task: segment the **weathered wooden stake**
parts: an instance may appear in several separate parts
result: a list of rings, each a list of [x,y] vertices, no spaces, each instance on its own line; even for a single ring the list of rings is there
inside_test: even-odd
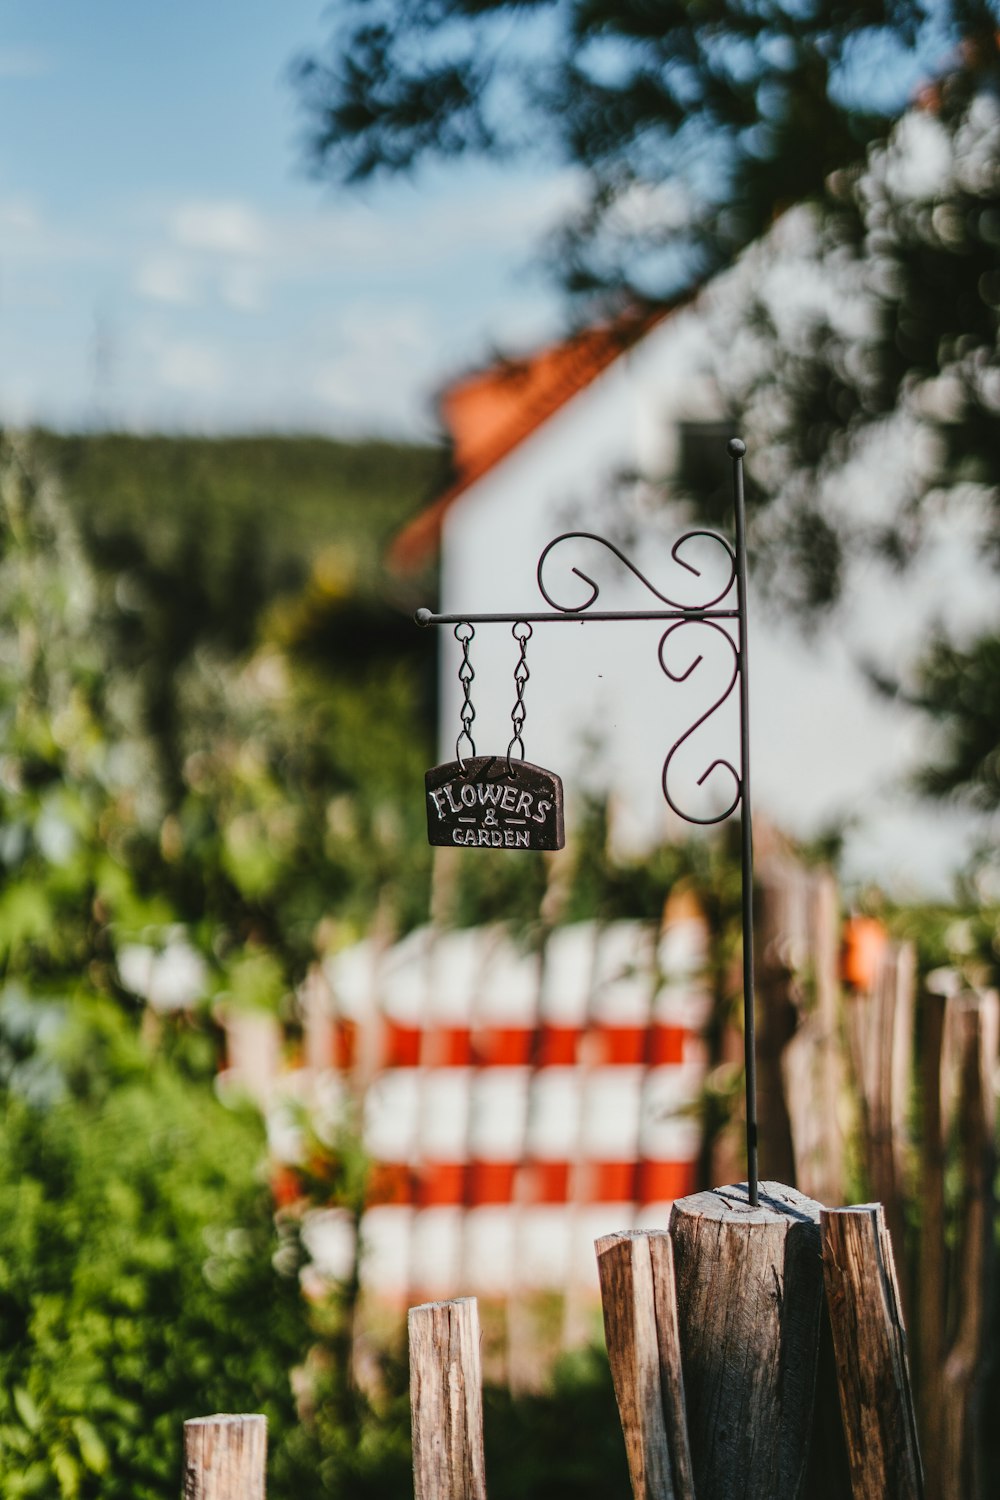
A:
[[[995,992],[957,996],[949,1005],[957,1078],[956,1116],[961,1189],[957,1243],[954,1256],[951,1336],[942,1370],[941,1470],[945,1485],[965,1500],[978,1500],[995,1489],[982,1469],[981,1435],[984,1374],[988,1352],[995,1211],[994,1191],[997,1100],[994,1079],[1000,1022],[1000,1008]]]
[[[694,1485],[697,1496],[711,1500],[794,1500],[800,1495],[810,1449],[822,1291],[818,1203],[779,1183],[761,1183],[759,1207],[750,1208],[745,1183],[701,1193],[674,1202],[670,1222],[676,1277],[679,1334]]]
[[[264,1500],[266,1488],[267,1421],[264,1415],[219,1415],[189,1420],[184,1423],[184,1500]]]
[[[920,1083],[923,1120],[920,1154],[920,1218],[918,1259],[917,1340],[918,1388],[920,1415],[919,1429],[925,1468],[926,1500],[948,1500],[943,1467],[944,1373],[947,1260],[945,1240],[945,1174],[947,1157],[942,1099],[941,1070],[947,1000],[943,994],[926,992],[922,999],[922,1023]]]
[[[922,1500],[924,1490],[906,1352],[906,1339],[891,1242],[881,1204],[821,1211],[823,1265],[832,1330],[843,1424],[850,1465],[853,1500]]]
[[[695,1493],[687,1433],[678,1329],[672,1241],[666,1232],[625,1232],[600,1238],[596,1244],[608,1354],[624,1437],[634,1500],[694,1500]]]
[[[485,1500],[486,1492],[482,1426],[482,1387],[478,1306],[476,1298],[464,1298],[412,1307],[408,1315],[411,1414],[415,1500]]]

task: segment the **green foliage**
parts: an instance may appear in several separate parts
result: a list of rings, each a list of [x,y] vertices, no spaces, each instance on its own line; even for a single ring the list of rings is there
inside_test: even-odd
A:
[[[760,592],[770,604],[795,612],[805,625],[849,600],[856,578],[882,579],[890,591],[906,568],[944,558],[940,624],[921,621],[906,648],[868,668],[873,685],[928,715],[928,763],[917,779],[918,790],[939,797],[956,795],[987,811],[1000,801],[996,763],[1000,710],[995,684],[999,648],[995,620],[953,609],[959,588],[988,601],[988,573],[1000,559],[1000,298],[995,267],[1000,219],[1000,55],[994,30],[980,38],[973,25],[951,72],[865,157],[831,174],[808,212],[799,210],[719,288],[723,306],[709,330],[721,349],[713,367],[733,424],[746,436],[751,535]],[[737,362],[726,355],[736,325],[742,353]]]
[[[339,853],[327,847],[330,805],[363,782],[371,791],[363,806],[375,823],[397,768],[388,721],[396,709],[391,683],[366,720],[356,692],[339,705],[273,647],[243,663],[194,654],[176,700],[184,707],[179,786],[164,784],[142,721],[136,683],[115,648],[107,593],[95,578],[58,491],[26,439],[0,440],[0,578],[8,605],[0,623],[0,859],[5,877],[0,898],[0,1320],[0,1469],[11,1496],[164,1496],[177,1492],[182,1418],[227,1408],[267,1411],[277,1463],[296,1416],[289,1375],[314,1347],[343,1362],[334,1302],[314,1328],[299,1286],[297,1236],[289,1224],[277,1259],[271,1195],[259,1174],[265,1150],[260,1122],[224,1110],[207,1085],[216,1058],[212,1028],[187,1016],[142,1021],[142,1034],[160,1038],[155,1056],[139,1042],[139,1009],[119,970],[122,943],[139,939],[156,949],[182,935],[203,953],[209,979],[194,1003],[221,992],[236,1004],[281,1005],[314,948],[319,917],[375,895],[372,880],[359,895]],[[390,863],[391,836],[381,829],[374,842]]]
[[[109,630],[104,646],[113,664],[132,681],[140,719],[157,757],[157,774],[170,800],[181,796],[184,733],[190,710],[182,700],[182,676],[205,650],[230,661],[256,645],[264,611],[281,600],[270,631],[281,644],[312,656],[328,670],[356,677],[388,656],[416,658],[409,618],[382,602],[382,552],[395,527],[419,504],[441,461],[437,449],[382,442],[350,444],[309,437],[192,438],[114,434],[63,435],[36,431],[31,449],[58,480],[91,562]]]
[[[666,896],[680,883],[696,882],[700,896],[717,915],[717,921],[708,913],[714,928],[721,930],[739,911],[739,867],[736,847],[732,843],[734,830],[726,828],[709,838],[696,836],[677,843],[661,843],[648,853],[627,856],[614,852],[609,841],[608,805],[604,800],[591,798],[582,805],[570,851],[571,868],[566,881],[566,898],[562,916],[567,922],[595,918],[606,921],[630,918],[659,921]]]
[[[925,711],[938,727],[938,746],[934,762],[923,767],[917,777],[921,789],[938,798],[958,793],[969,804],[992,812],[1000,803],[1000,637],[988,634],[961,649],[943,638],[933,642],[918,665],[916,687],[906,697]]]
[[[259,1175],[262,1146],[260,1121],[225,1110],[208,1092],[185,1083],[161,1062],[150,1061],[107,1015],[99,1024],[114,1037],[118,1067],[102,1069],[106,1095],[100,1102],[68,1094],[45,1109],[9,1095],[0,1131],[0,1447],[5,1495],[143,1500],[174,1495],[179,1482],[182,1419],[219,1410],[261,1410],[268,1414],[272,1443],[279,1453],[296,1416],[288,1372],[303,1356],[310,1336],[295,1271],[281,1276],[271,1263],[275,1242],[270,1196]]]
[[[446,903],[448,923],[457,927],[475,926],[497,922],[507,922],[516,932],[529,933],[539,925],[551,862],[538,851],[492,851],[484,858],[480,851],[457,850],[448,854],[447,877],[449,898]]]
[[[128,868],[129,849],[151,804],[143,785],[149,750],[131,729],[129,684],[108,676],[102,623],[92,576],[54,487],[41,476],[24,441],[0,437],[0,589],[5,602],[0,624],[0,846],[0,976],[25,979],[35,994],[121,993],[114,963],[113,924],[142,921],[149,909]]]
[[[270,973],[277,964],[282,982],[269,985],[275,1002],[302,977],[321,940],[320,928],[334,918],[362,931],[378,907],[403,930],[426,916],[430,862],[419,825],[423,805],[419,793],[430,747],[416,700],[416,686],[405,668],[390,669],[363,688],[299,667],[271,646],[240,663],[199,661],[186,684],[181,794],[168,825],[166,869],[158,876],[179,916],[200,934],[204,949],[240,990],[247,990],[250,973],[262,973],[263,953],[271,954]]]
[[[403,476],[419,469],[421,450],[360,449],[303,440],[289,442],[287,493],[301,493],[302,532],[268,527],[287,547],[306,546],[304,518],[316,519],[324,484],[342,473],[341,532],[347,551],[298,557],[308,587],[263,609],[253,591],[226,596],[226,567],[238,561],[237,538],[257,483],[267,489],[285,445],[264,440],[223,443],[107,438],[57,440],[50,434],[36,440],[6,439],[0,469],[0,523],[10,530],[0,569],[10,615],[0,630],[0,711],[6,731],[0,777],[0,860],[7,878],[0,896],[0,967],[72,989],[83,974],[104,993],[122,995],[115,945],[132,937],[158,948],[179,923],[208,960],[210,993],[275,1008],[283,1004],[316,951],[321,924],[336,917],[362,928],[377,907],[404,929],[425,916],[430,861],[417,827],[420,778],[430,752],[427,679],[396,653],[396,637],[418,633],[381,605],[381,634],[350,625],[359,577],[349,559],[364,552],[372,570],[380,526],[402,502],[399,491],[378,498],[376,481],[387,452]],[[46,477],[39,447],[84,485],[74,504],[87,515],[91,545],[101,549],[103,517],[126,529],[140,563],[103,578],[88,561],[56,481]],[[127,463],[150,461],[150,494],[140,502]],[[155,568],[170,585],[152,605],[141,581]],[[200,504],[224,517],[214,541],[212,524],[193,525]],[[187,537],[197,538],[201,561],[188,577]],[[331,536],[330,512],[313,545]],[[332,632],[339,648],[325,659]],[[99,502],[93,486],[111,487]]]
[[[562,1358],[546,1391],[516,1398],[504,1386],[484,1386],[484,1437],[490,1500],[625,1500],[630,1493],[622,1438],[615,1414],[614,1395],[606,1355],[593,1347]],[[336,1500],[346,1494],[357,1500],[411,1500],[413,1489],[410,1447],[410,1414],[405,1361],[388,1357],[383,1366],[384,1392],[375,1404],[359,1403],[355,1424],[330,1419],[331,1405],[320,1400],[314,1423],[295,1434],[271,1470],[282,1491],[312,1500]]]

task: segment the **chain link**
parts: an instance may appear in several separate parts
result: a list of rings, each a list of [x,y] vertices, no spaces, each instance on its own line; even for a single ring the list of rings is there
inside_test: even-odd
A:
[[[530,673],[526,661],[527,642],[534,632],[529,621],[516,621],[512,628],[512,634],[520,647],[520,655],[514,671],[516,697],[511,716],[513,735],[507,750],[507,758],[508,770],[511,770],[511,756],[515,748],[519,748],[519,758],[524,761],[525,751],[523,736],[523,729],[526,717],[526,711],[524,703],[524,692]]]
[[[467,739],[470,755],[474,757],[476,750],[470,727],[477,716],[471,700],[471,685],[475,677],[475,672],[471,664],[469,648],[475,634],[474,626],[465,622],[460,622],[455,628],[454,633],[455,639],[461,644],[463,655],[458,671],[458,677],[463,689],[464,699],[459,712],[462,726],[456,741],[456,757],[464,772],[465,764],[462,752],[462,741]]]

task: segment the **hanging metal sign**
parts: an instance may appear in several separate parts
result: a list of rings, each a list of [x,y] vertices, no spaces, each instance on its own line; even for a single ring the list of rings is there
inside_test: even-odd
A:
[[[564,847],[563,785],[559,776],[524,760],[509,760],[506,753],[492,756],[475,756],[433,767],[425,775],[428,839],[432,846],[456,846],[499,849],[556,850]]]
[[[720,546],[727,564],[725,579],[695,604],[672,597],[655,586],[614,543],[592,532],[569,532],[555,538],[543,549],[536,568],[538,587],[550,610],[525,614],[502,613],[454,615],[419,609],[415,617],[418,625],[451,625],[463,652],[458,674],[462,695],[455,761],[426,773],[428,828],[430,844],[498,848],[557,849],[564,846],[562,785],[558,777],[524,761],[524,694],[529,675],[526,657],[533,622],[636,621],[662,622],[657,656],[668,680],[683,683],[698,669],[706,654],[697,647],[686,664],[676,647],[694,631],[732,657],[727,687],[666,752],[661,777],[664,796],[672,811],[687,822],[706,825],[724,821],[739,808],[741,816],[743,978],[748,1200],[753,1207],[758,1201],[755,1030],[752,891],[753,881],[750,778],[745,502],[742,464],[746,445],[735,437],[727,447],[733,462],[734,542],[700,527],[677,538],[670,557],[691,579],[703,576],[685,550],[692,541]],[[506,754],[477,758],[472,732],[475,715],[471,690],[475,675],[469,650],[477,624],[492,625],[509,623],[520,651],[514,671],[515,701],[511,717],[513,733]],[[715,756],[697,782],[700,788],[710,776],[729,775],[733,792],[723,811],[697,816],[674,793],[677,754],[738,688],[740,743],[738,760]],[[565,603],[561,586],[546,571],[569,543],[583,543],[611,554],[662,606],[636,610],[597,609],[600,585],[581,567],[571,566],[569,573],[590,592]]]
[[[456,760],[428,770],[425,777],[429,844],[433,845],[500,849],[553,850],[564,848],[563,786],[560,777],[524,759],[523,731],[525,719],[524,692],[530,674],[526,662],[527,643],[533,632],[529,622],[515,621],[511,632],[520,649],[514,673],[515,704],[511,715],[513,734],[505,754],[477,757],[471,728],[475,715],[470,688],[475,677],[469,650],[476,631],[469,621],[458,622],[454,633],[463,650],[458,675],[464,694],[460,711],[461,727],[456,744]],[[463,756],[463,741],[468,745],[470,754]]]

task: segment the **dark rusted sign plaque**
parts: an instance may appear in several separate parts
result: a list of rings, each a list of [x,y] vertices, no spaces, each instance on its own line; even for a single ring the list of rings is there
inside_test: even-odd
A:
[[[430,845],[537,850],[557,850],[564,846],[563,786],[559,776],[524,760],[509,760],[506,754],[468,757],[432,768],[425,776],[428,835]]]

